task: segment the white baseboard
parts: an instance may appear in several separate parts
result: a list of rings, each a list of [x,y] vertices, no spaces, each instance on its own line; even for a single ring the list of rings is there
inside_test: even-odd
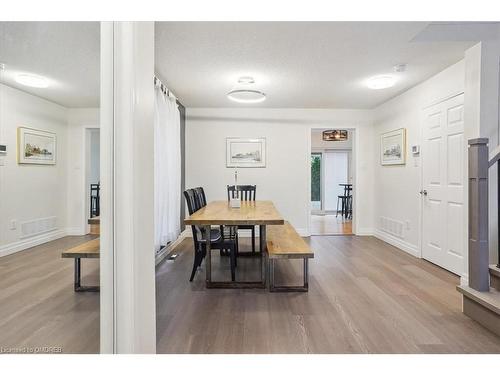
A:
[[[74,228],[66,228],[66,235],[69,236],[80,236],[88,234],[89,232],[84,233],[81,228],[77,227],[72,227]]]
[[[420,258],[419,250],[416,246],[394,236],[380,230],[376,229],[373,234],[377,238],[394,246],[418,258]]]
[[[374,234],[374,230],[371,228],[360,228],[356,231],[355,235],[360,236],[373,236]]]
[[[29,248],[43,244],[47,242],[61,238],[68,235],[67,233],[67,229],[59,229],[50,232],[44,233],[40,235],[24,239],[8,244],[0,246],[0,257],[6,256]]]
[[[460,278],[460,285],[463,286],[467,286],[469,285],[469,281],[468,274],[462,274]]]
[[[192,233],[190,228],[189,227],[189,232],[187,229],[182,232],[181,233],[177,239],[171,243],[166,247],[158,254],[156,255],[155,260],[155,265],[157,265],[164,260],[165,257],[171,252],[187,237],[192,237]]]

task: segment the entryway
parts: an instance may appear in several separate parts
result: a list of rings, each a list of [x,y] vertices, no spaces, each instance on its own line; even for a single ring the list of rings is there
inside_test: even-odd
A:
[[[311,129],[311,189],[310,230],[312,235],[352,235],[352,228],[353,187],[352,180],[352,131],[342,130]]]

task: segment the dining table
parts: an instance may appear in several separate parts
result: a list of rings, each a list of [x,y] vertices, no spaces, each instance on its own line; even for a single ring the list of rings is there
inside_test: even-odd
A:
[[[205,261],[206,275],[206,288],[266,288],[266,272],[267,274],[266,259],[267,246],[266,237],[266,225],[284,225],[285,221],[271,201],[257,200],[255,201],[241,201],[241,207],[231,207],[230,201],[212,201],[194,213],[184,220],[185,224],[198,226],[203,228],[204,238],[206,245],[206,257]],[[259,227],[260,253],[256,253],[260,255],[260,280],[252,281],[212,281],[210,238],[211,226],[237,226],[239,225],[254,225]]]

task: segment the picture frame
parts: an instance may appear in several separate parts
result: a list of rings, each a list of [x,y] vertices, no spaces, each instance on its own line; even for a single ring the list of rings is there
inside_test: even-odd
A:
[[[18,164],[56,165],[57,143],[56,133],[42,130],[25,127],[18,127],[17,138],[17,148]]]
[[[392,131],[381,134],[380,147],[381,165],[402,165],[406,164],[406,128],[401,128]]]
[[[228,137],[226,140],[226,168],[266,168],[266,139],[262,137],[260,138],[250,138]]]

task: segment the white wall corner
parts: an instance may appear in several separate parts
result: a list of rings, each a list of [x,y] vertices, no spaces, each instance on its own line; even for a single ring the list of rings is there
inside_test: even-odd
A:
[[[460,285],[463,286],[467,286],[469,285],[469,281],[468,274],[462,274],[460,278]]]
[[[379,239],[390,244],[391,245],[397,247],[397,248],[406,252],[409,254],[418,258],[421,258],[420,253],[418,247],[414,245],[383,231],[376,229],[374,233],[374,236]]]

